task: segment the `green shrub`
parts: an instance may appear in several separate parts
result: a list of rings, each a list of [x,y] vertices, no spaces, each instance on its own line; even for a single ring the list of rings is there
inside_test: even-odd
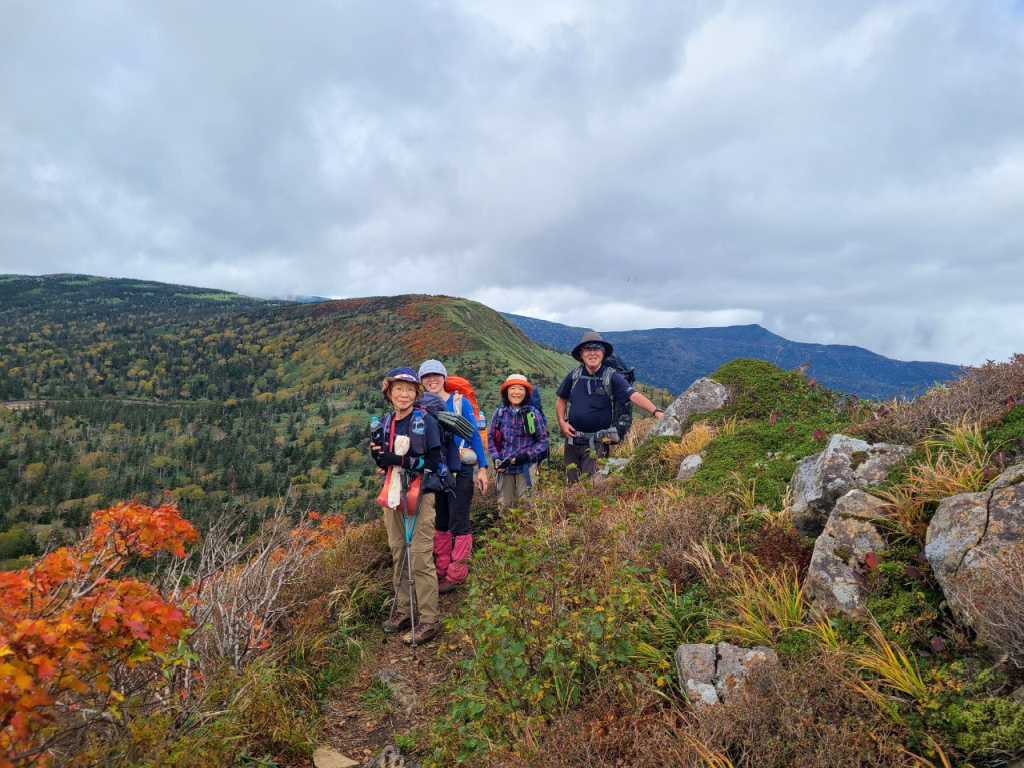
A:
[[[741,419],[768,419],[773,413],[778,415],[779,420],[804,421],[825,417],[830,421],[837,415],[842,399],[842,394],[811,383],[798,373],[785,371],[766,361],[740,358],[724,364],[709,377],[729,387],[731,396],[725,410],[727,416],[735,416]]]
[[[978,701],[968,701],[951,705],[949,712],[949,720],[956,746],[965,753],[1013,752],[1024,746],[1024,706],[1007,698],[988,698]]]
[[[1004,451],[1012,457],[1017,457],[1024,454],[1024,405],[1018,405],[1008,411],[1003,417],[1000,424],[989,430],[985,434],[986,443]]]
[[[625,486],[634,488],[655,486],[674,479],[678,466],[674,467],[662,460],[662,446],[678,438],[660,436],[649,439],[634,452],[632,460],[623,470],[620,476],[622,482]]]
[[[434,755],[439,764],[470,760],[487,745],[512,743],[527,722],[537,723],[578,706],[590,685],[616,675],[636,657],[641,639],[651,640],[656,631],[647,620],[653,578],[646,567],[612,557],[615,535],[600,518],[600,499],[583,497],[578,510],[570,512],[564,525],[526,521],[530,511],[510,510],[504,520],[505,528],[474,558],[474,580],[449,634],[465,639],[469,653],[461,663],[462,679],[452,694],[453,704],[437,727],[438,746]],[[689,611],[690,602],[677,606]]]

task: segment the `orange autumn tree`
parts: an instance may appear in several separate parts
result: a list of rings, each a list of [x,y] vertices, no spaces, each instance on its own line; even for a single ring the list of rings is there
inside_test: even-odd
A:
[[[155,586],[139,579],[116,577],[130,560],[166,552],[184,558],[184,545],[198,539],[197,532],[172,503],[151,508],[134,501],[93,513],[91,529],[79,544],[54,551],[30,567],[0,574],[0,768],[29,763],[46,764],[50,748],[60,737],[59,718],[76,718],[79,725],[90,717],[100,719],[115,711],[124,694],[113,685],[113,672],[120,667],[131,668],[166,649],[181,637],[188,624],[182,611],[164,598]]]

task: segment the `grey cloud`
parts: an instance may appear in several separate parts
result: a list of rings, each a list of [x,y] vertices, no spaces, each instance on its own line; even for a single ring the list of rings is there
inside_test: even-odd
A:
[[[610,330],[631,323],[761,322],[795,340],[852,343],[904,358],[975,362],[1019,351],[1024,234],[1024,12],[1010,0],[813,3],[802,0],[628,3],[524,2],[514,15],[503,2],[312,2],[291,8],[268,3],[105,3],[102,8],[49,8],[19,0],[8,4],[0,34],[0,271],[77,271],[198,283],[263,295],[285,292],[343,296],[420,291],[467,294],[502,308]]]

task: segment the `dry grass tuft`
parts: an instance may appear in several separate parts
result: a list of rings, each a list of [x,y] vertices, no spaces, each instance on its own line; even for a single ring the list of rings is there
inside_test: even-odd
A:
[[[962,421],[933,431],[921,444],[925,452],[924,461],[909,468],[903,483],[895,489],[878,494],[890,503],[888,518],[878,522],[895,533],[910,538],[920,538],[926,530],[931,506],[945,498],[956,494],[983,490],[1000,473],[995,461],[995,451],[987,445],[979,424]]]
[[[1015,354],[1009,361],[1002,363],[989,362],[979,367],[966,368],[960,377],[948,384],[937,385],[914,401],[889,403],[882,411],[882,415],[861,427],[859,431],[874,438],[915,442],[942,424],[975,423],[988,427],[996,423],[1007,409],[1014,404],[1024,402],[1024,354]]]
[[[663,699],[652,691],[637,689],[625,694],[618,690],[601,690],[582,708],[548,722],[527,723],[522,739],[515,746],[491,751],[481,758],[484,765],[494,768],[535,768],[539,766],[578,766],[582,768],[618,768],[622,766],[671,766],[700,765],[690,760],[693,750],[686,745],[685,729],[686,723],[677,710],[665,707]]]
[[[718,427],[705,420],[694,424],[679,441],[665,443],[661,450],[661,459],[667,463],[677,465],[686,457],[700,453],[703,449],[719,435],[720,431]]]
[[[684,497],[672,499],[654,490],[637,502],[643,506],[643,514],[638,517],[642,524],[635,532],[635,540],[638,546],[649,550],[657,547],[656,562],[664,567],[666,575],[672,580],[681,583],[692,581],[701,575],[693,562],[693,552],[699,549],[708,537],[715,537],[723,533],[724,505],[721,499],[713,497]]]
[[[865,699],[844,682],[847,676],[840,658],[825,654],[776,668],[764,665],[757,667],[736,695],[722,706],[704,709],[695,717],[690,735],[712,754],[732,760],[735,765],[755,765],[761,768],[830,768],[834,766],[858,766],[868,768],[908,764],[900,752],[900,733]]]
[[[619,444],[612,446],[610,454],[614,457],[629,457],[636,449],[647,437],[656,422],[654,418],[648,419],[644,419],[635,419],[629,431],[624,438]]]

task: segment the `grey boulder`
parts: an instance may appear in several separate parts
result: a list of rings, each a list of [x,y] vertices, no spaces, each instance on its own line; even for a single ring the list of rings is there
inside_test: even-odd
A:
[[[970,607],[959,599],[959,594],[975,584],[980,585],[986,581],[989,570],[995,567],[999,556],[1008,547],[1024,539],[1024,463],[1007,469],[986,491],[956,495],[942,500],[927,529],[925,553],[934,574],[945,594],[952,610],[964,621],[972,622]]]
[[[853,619],[862,619],[866,615],[863,584],[857,573],[867,554],[880,552],[886,548],[886,542],[872,520],[885,517],[886,503],[876,497],[859,490],[852,490],[836,502],[823,531],[816,541],[811,561],[804,584],[804,595],[810,603],[825,612],[837,611]]]
[[[837,433],[829,441],[824,451],[801,460],[791,480],[791,485],[794,496],[792,515],[794,526],[804,535],[817,536],[823,529],[836,500],[852,489],[877,486],[883,482],[891,466],[905,458],[913,449],[909,446],[881,443],[875,444]]]
[[[678,676],[686,692],[696,704],[713,706],[727,700],[740,688],[752,669],[761,664],[778,664],[778,657],[775,651],[765,647],[743,648],[721,641],[717,646],[709,644],[689,644],[679,646],[675,654]]]
[[[723,385],[707,377],[697,380],[668,407],[661,418],[657,420],[648,434],[648,438],[658,436],[681,436],[685,424],[692,415],[712,412],[724,406],[728,399],[728,389]]]

